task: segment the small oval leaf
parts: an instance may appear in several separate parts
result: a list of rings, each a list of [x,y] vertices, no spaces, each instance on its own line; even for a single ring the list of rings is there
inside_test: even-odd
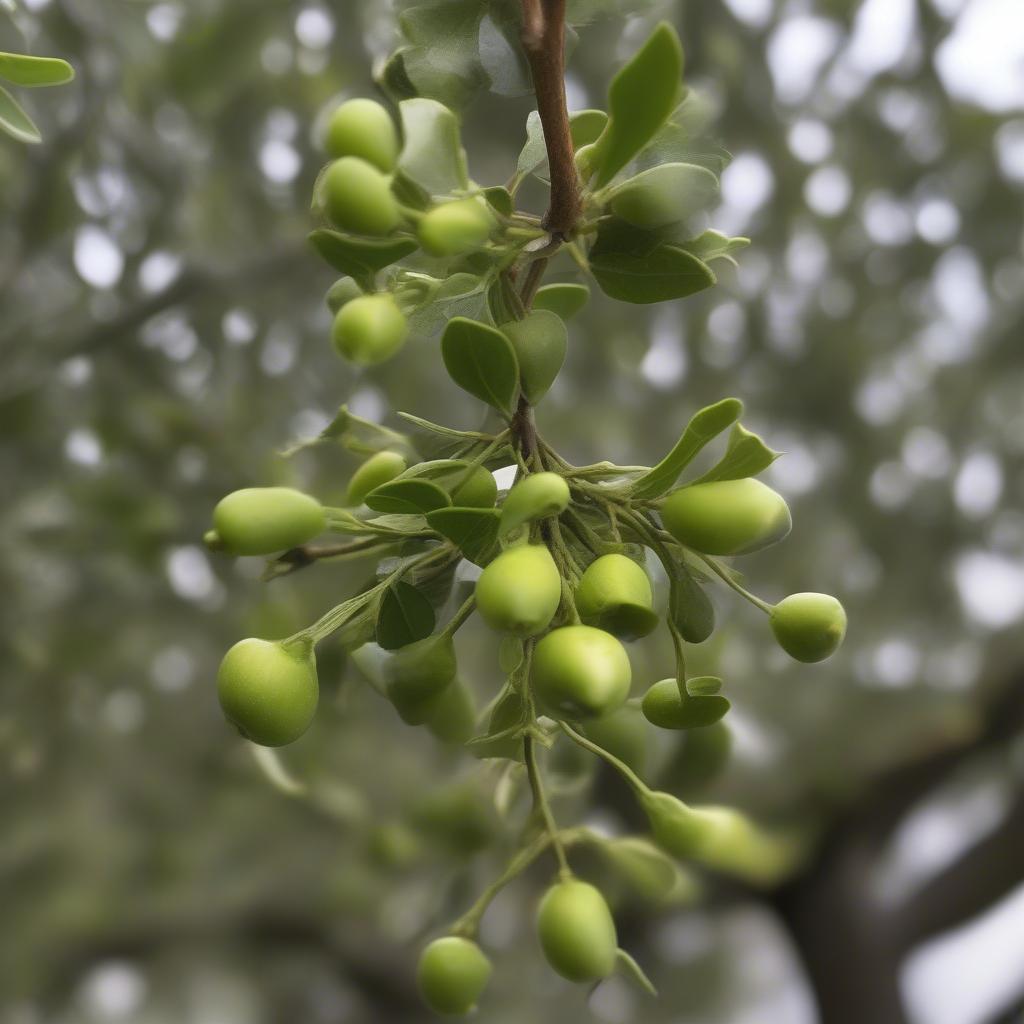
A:
[[[451,504],[446,492],[439,486],[429,481],[415,478],[404,478],[392,481],[377,488],[365,497],[365,504],[372,510],[383,513],[403,515],[425,514]]]
[[[502,332],[491,326],[462,317],[456,317],[449,321],[441,340],[442,355],[447,371],[454,382],[464,390],[507,415],[511,415],[518,390],[519,367],[514,347]]]
[[[386,590],[381,601],[376,624],[376,643],[385,650],[395,650],[425,638],[433,632],[436,623],[434,610],[429,600],[415,587],[400,580]]]

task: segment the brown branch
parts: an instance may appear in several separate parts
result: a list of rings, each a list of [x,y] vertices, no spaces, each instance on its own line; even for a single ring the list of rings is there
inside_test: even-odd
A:
[[[548,156],[551,186],[549,207],[544,219],[545,228],[563,239],[571,236],[579,218],[581,206],[579,180],[575,164],[564,82],[565,24],[566,0],[521,0],[523,21],[522,42],[529,63]]]

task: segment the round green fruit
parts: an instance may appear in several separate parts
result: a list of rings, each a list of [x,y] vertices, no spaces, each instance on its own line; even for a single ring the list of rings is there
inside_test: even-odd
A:
[[[254,638],[238,641],[224,656],[217,675],[218,697],[225,716],[248,739],[263,746],[276,747],[296,741],[311,724],[318,702],[318,684],[315,660],[311,643],[286,644]]]
[[[537,916],[538,935],[545,957],[556,972],[574,982],[594,982],[609,976],[615,968],[618,944],[615,924],[607,904],[600,891],[590,884],[573,879],[558,882],[549,888],[541,900]]]
[[[784,538],[790,531],[792,523],[788,506],[780,495],[759,481],[748,478],[739,480],[717,481],[691,485],[678,489],[667,497],[661,508],[662,519],[669,532],[684,545],[702,553],[723,556],[745,554],[768,546]]]
[[[360,366],[374,365],[390,359],[403,345],[408,333],[408,322],[390,293],[377,293],[352,299],[341,308],[335,318],[332,331],[332,339],[336,350],[343,357]]]
[[[575,598],[577,610],[584,623],[598,627],[624,639],[634,640],[647,635],[655,629],[659,620],[653,609],[653,593],[649,578],[643,568],[631,559],[621,554],[610,554],[599,557],[586,569],[577,587]]]
[[[564,478],[553,472],[541,472],[528,475],[514,484],[503,502],[500,526],[502,535],[507,535],[520,526],[526,523],[560,514],[570,503],[570,490]]]
[[[225,496],[216,506],[213,513],[214,528],[223,550],[236,555],[267,555],[297,547],[311,540],[324,530],[326,523],[324,509],[314,498],[290,487],[243,488]]]
[[[406,470],[407,466],[406,460],[397,453],[389,451],[381,451],[368,458],[356,471],[349,482],[346,494],[346,503],[351,506],[360,505],[372,490],[396,478]]]
[[[844,638],[847,625],[846,613],[839,601],[830,595],[815,593],[797,593],[787,597],[773,608],[770,614],[770,623],[778,644],[796,660],[807,663],[819,662],[827,658],[837,650]]]
[[[447,1015],[462,1015],[471,1012],[488,984],[492,971],[492,964],[476,943],[462,937],[447,936],[433,941],[421,953],[417,971],[417,980],[420,991],[427,1005],[436,1013]]]
[[[631,680],[631,668],[628,656],[621,643],[612,635],[602,630],[583,625],[572,625],[553,630],[539,641],[535,649],[532,667],[532,681],[533,691],[546,713],[559,718],[587,719],[602,716],[619,708],[628,697]]]
[[[542,545],[525,545],[505,550],[488,564],[477,581],[475,593],[479,612],[486,622],[496,630],[522,636],[536,635],[547,627],[559,607],[562,590],[560,574],[548,549]]]
[[[420,219],[417,230],[420,243],[426,252],[438,257],[456,256],[479,248],[487,241],[494,226],[494,220],[485,203],[473,198],[445,203],[433,208]]]
[[[387,235],[400,225],[401,219],[398,205],[391,191],[389,178],[367,161],[354,156],[346,156],[335,161],[323,176],[321,193],[326,214],[334,225],[342,230],[370,236]]]
[[[666,678],[652,685],[643,698],[642,709],[644,717],[652,724],[660,728],[672,730],[686,730],[706,727],[720,720],[730,707],[728,701],[716,693],[712,695],[689,696],[685,703],[681,700],[678,681],[674,678]],[[704,681],[720,685],[721,680],[716,677],[696,677],[688,682],[691,694],[698,694],[700,685]]]
[[[456,476],[454,488],[449,492],[454,507],[493,508],[497,495],[497,484],[492,473],[483,466],[474,466],[468,475],[463,471]]]
[[[383,670],[387,693],[403,721],[411,725],[421,725],[428,721],[436,706],[435,701],[454,679],[457,667],[453,638],[442,633],[408,645],[398,650],[385,662]]]
[[[335,158],[348,157],[358,157],[374,165],[381,171],[388,173],[394,170],[399,151],[399,142],[397,130],[389,112],[380,104],[375,101],[363,98],[357,98],[341,104],[332,114],[327,126],[325,142],[329,155]]]

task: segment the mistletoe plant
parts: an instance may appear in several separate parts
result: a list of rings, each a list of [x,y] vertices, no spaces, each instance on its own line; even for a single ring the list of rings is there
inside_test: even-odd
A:
[[[687,230],[694,215],[714,202],[724,155],[699,138],[692,98],[681,86],[683,53],[674,29],[662,23],[610,83],[607,109],[567,113],[563,81],[564,0],[522,0],[520,31],[538,102],[517,167],[507,186],[482,187],[469,180],[455,112],[433,99],[415,95],[398,102],[398,125],[383,104],[354,99],[335,110],[326,132],[330,161],[315,185],[315,249],[344,275],[327,296],[335,315],[332,341],[343,358],[364,366],[396,356],[408,337],[440,330],[440,356],[453,382],[490,408],[496,430],[459,431],[404,414],[419,439],[341,411],[323,435],[368,456],[349,481],[346,508],[333,508],[290,488],[254,488],[231,493],[217,505],[208,544],[232,555],[271,555],[270,576],[323,559],[377,555],[375,582],[285,640],[244,639],[227,652],[218,675],[219,697],[227,718],[253,743],[275,747],[299,739],[317,712],[315,647],[335,635],[362,666],[381,653],[377,685],[403,721],[464,745],[475,757],[521,763],[533,800],[520,845],[503,873],[421,955],[418,976],[424,999],[439,1013],[472,1010],[489,979],[492,965],[476,942],[478,923],[495,894],[549,849],[556,875],[536,914],[540,946],[553,969],[574,982],[596,983],[621,965],[646,986],[640,967],[618,945],[615,924],[602,892],[574,875],[569,853],[579,844],[601,845],[649,866],[677,858],[762,883],[785,871],[794,851],[789,838],[766,832],[729,807],[695,807],[649,787],[608,739],[632,692],[631,662],[626,647],[664,624],[675,648],[674,670],[642,696],[642,715],[665,730],[703,730],[717,723],[731,707],[717,677],[688,675],[686,645],[705,642],[716,625],[705,584],[720,581],[765,613],[781,647],[800,662],[822,661],[838,648],[847,625],[841,604],[827,594],[793,594],[774,607],[747,591],[721,559],[760,550],[790,533],[791,515],[782,497],[756,478],[778,455],[739,423],[743,404],[729,397],[694,414],[674,448],[655,467],[569,464],[536,429],[535,412],[564,363],[569,321],[589,297],[586,283],[542,283],[551,262],[563,253],[608,296],[629,303],[680,299],[715,284],[714,261],[729,260],[748,240]],[[610,839],[556,823],[538,753],[562,737],[620,771],[649,819],[651,838]],[[454,635],[475,612],[492,628],[505,682],[480,715],[458,673]],[[517,188],[547,163],[551,202],[543,217],[516,208]],[[710,441],[729,431],[723,455],[712,469],[679,485],[680,475]],[[451,601],[455,570],[463,559],[482,570],[466,599]],[[669,581],[667,608],[657,609],[645,558],[659,561]],[[517,466],[514,485],[499,494],[493,470]],[[309,543],[324,532],[351,538],[319,546]],[[439,629],[435,619],[451,602],[456,608]]]

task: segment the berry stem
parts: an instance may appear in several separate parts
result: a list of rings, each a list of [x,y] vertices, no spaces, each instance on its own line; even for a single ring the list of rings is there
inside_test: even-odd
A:
[[[559,876],[563,879],[570,878],[572,874],[553,814],[544,789],[537,763],[533,736],[528,730],[523,738],[523,746],[524,758],[535,808],[540,813],[559,864]]]

